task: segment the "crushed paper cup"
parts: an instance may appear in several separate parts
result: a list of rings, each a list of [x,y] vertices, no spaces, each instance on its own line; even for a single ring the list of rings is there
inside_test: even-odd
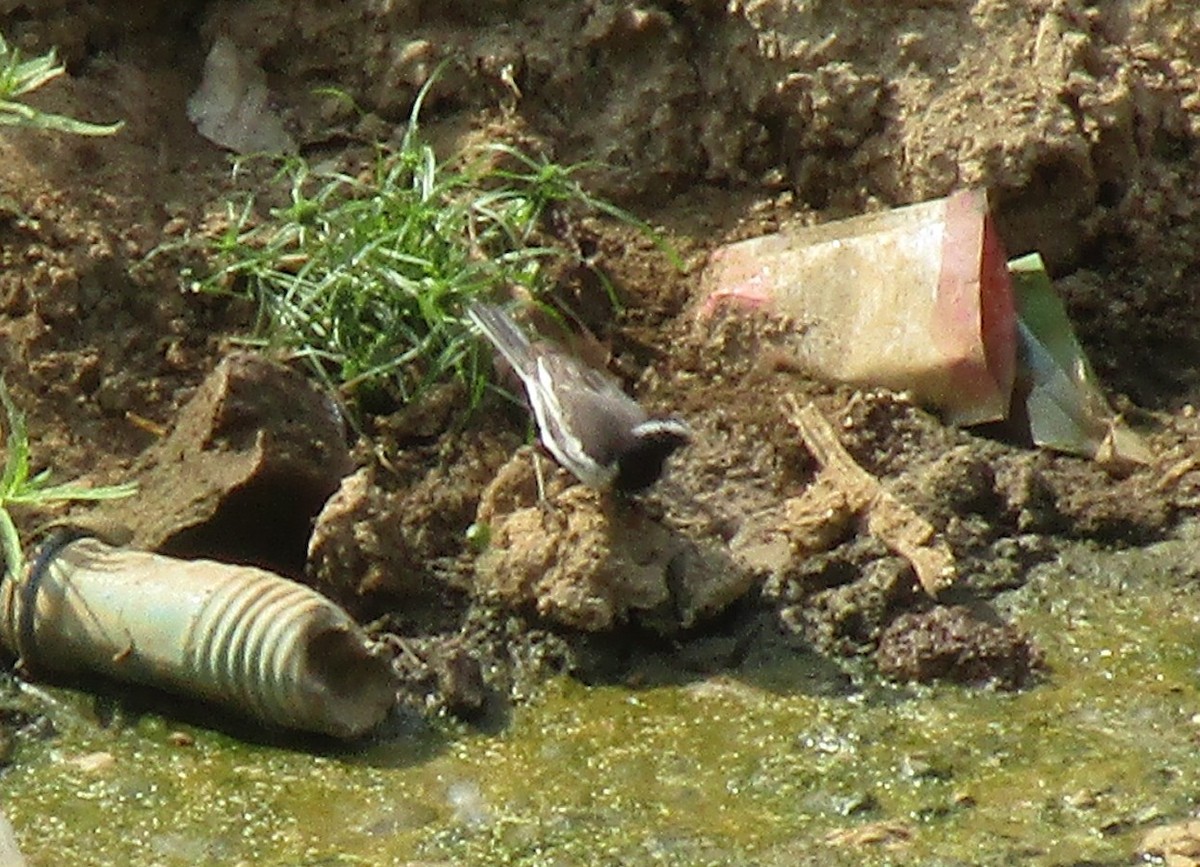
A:
[[[765,309],[791,317],[804,329],[800,362],[814,377],[866,386],[880,386],[910,393],[916,401],[940,411],[947,423],[967,425],[1003,419],[1008,414],[1016,366],[1016,336],[1014,302],[1006,257],[983,190],[967,190],[943,199],[816,226],[792,229],[726,246],[713,253],[702,278],[701,316],[709,316],[725,304]]]

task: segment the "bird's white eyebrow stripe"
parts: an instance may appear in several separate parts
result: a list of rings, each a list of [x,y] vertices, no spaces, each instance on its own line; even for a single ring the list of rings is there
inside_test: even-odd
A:
[[[634,429],[634,433],[639,436],[647,436],[662,433],[666,433],[684,437],[690,437],[692,432],[688,425],[680,419],[670,418],[666,419],[650,419],[637,425]]]

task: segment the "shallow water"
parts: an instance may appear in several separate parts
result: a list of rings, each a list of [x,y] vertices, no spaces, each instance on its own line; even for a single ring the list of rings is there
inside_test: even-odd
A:
[[[1051,671],[1044,684],[1016,695],[953,687],[913,689],[827,678],[828,664],[804,655],[761,661],[736,672],[686,683],[632,688],[554,681],[497,736],[455,729],[406,736],[351,754],[275,744],[247,744],[229,735],[153,715],[107,729],[94,722],[90,699],[68,690],[52,690],[59,736],[46,742],[22,741],[0,781],[3,804],[33,865],[394,864],[414,861],[462,864],[1013,864],[1128,863],[1147,827],[1183,818],[1200,799],[1200,592],[1195,585],[1198,542],[1184,540],[1117,554],[1080,547],[1036,570],[1028,585],[1000,602],[1044,647]],[[874,827],[873,843],[839,844],[832,833]],[[110,766],[85,768],[79,758],[100,751],[113,755]],[[182,731],[195,738],[191,746],[174,745],[170,734]]]

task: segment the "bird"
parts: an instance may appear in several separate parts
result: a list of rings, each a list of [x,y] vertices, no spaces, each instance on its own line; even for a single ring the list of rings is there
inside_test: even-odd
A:
[[[623,390],[612,375],[589,365],[556,345],[533,341],[502,307],[473,300],[466,308],[469,318],[513,369],[522,382],[539,430],[540,440],[557,461],[587,486],[601,490],[612,489],[622,493],[636,493],[649,487],[661,477],[667,457],[691,441],[691,428],[682,419],[653,417]]]

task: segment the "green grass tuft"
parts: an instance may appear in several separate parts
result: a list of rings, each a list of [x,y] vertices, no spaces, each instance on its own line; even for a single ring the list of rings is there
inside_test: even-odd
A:
[[[31,475],[31,454],[24,416],[13,403],[3,379],[0,377],[0,403],[6,416],[8,429],[4,464],[0,471],[0,549],[7,574],[19,577],[23,571],[24,557],[21,539],[9,509],[12,505],[46,506],[69,501],[99,501],[130,496],[136,492],[136,485],[132,483],[104,487],[90,488],[71,483],[56,485],[49,484],[50,471],[46,469]]]
[[[59,64],[53,50],[44,55],[30,59],[23,59],[18,51],[0,35],[0,125],[21,126],[82,135],[97,136],[112,135],[122,128],[123,123],[107,124],[93,124],[61,115],[41,111],[15,99],[37,89],[65,72],[64,67]]]
[[[236,294],[252,299],[259,309],[255,342],[306,360],[327,385],[349,395],[361,388],[386,388],[407,402],[431,385],[457,376],[467,383],[472,406],[485,389],[478,343],[461,318],[465,300],[499,290],[520,287],[536,297],[551,263],[578,260],[578,253],[543,228],[551,208],[604,214],[651,231],[628,213],[587,193],[575,177],[582,166],[565,167],[495,142],[464,161],[441,163],[421,137],[417,121],[424,92],[415,105],[404,138],[398,148],[379,148],[371,167],[356,175],[319,169],[300,158],[285,159],[278,177],[288,185],[287,201],[259,220],[254,196],[228,208],[228,229],[209,247],[216,266],[195,288]]]

